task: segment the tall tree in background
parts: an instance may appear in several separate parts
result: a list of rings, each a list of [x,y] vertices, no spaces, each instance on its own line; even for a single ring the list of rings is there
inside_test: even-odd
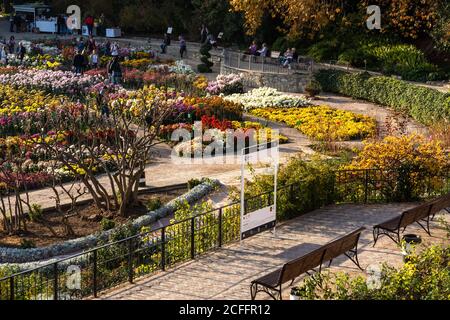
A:
[[[233,10],[244,13],[248,34],[254,34],[260,25],[264,15],[267,11],[274,16],[279,16],[283,21],[285,33],[292,37],[297,37],[307,35],[311,38],[321,30],[331,24],[343,24],[350,27],[347,17],[350,8],[354,9],[355,5],[349,5],[354,2],[359,12],[359,24],[364,24],[366,17],[366,8],[370,5],[380,5],[382,12],[383,28],[385,32],[396,33],[405,38],[417,38],[423,34],[431,31],[438,16],[439,8],[448,0],[357,0],[353,1],[329,0],[229,0]]]

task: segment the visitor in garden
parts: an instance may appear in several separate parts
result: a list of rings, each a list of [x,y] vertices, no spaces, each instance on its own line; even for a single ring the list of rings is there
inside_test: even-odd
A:
[[[6,45],[2,45],[0,51],[0,61],[3,65],[7,65],[8,63],[8,54],[6,49]]]
[[[257,42],[255,41],[253,41],[251,45],[248,49],[248,54],[255,56],[257,55],[258,49]]]
[[[14,17],[14,23],[16,27],[16,31],[18,34],[21,30],[21,18],[20,16],[16,14]]]
[[[84,57],[80,51],[76,51],[76,53],[73,59],[73,65],[76,74],[81,74],[83,73],[84,61]]]
[[[15,20],[16,18],[14,13],[12,12],[10,15],[9,21],[10,23],[10,32],[13,33],[14,31]]]
[[[257,51],[259,56],[263,57],[267,57],[268,55],[269,50],[266,43],[263,43],[263,44],[261,49]]]
[[[180,50],[180,56],[182,60],[184,56],[184,55],[187,51],[187,47],[186,42],[183,36],[181,35],[179,36]]]
[[[95,50],[96,50],[97,45],[96,44],[95,40],[93,36],[90,36],[88,42],[88,52],[91,53]]]
[[[101,13],[100,18],[99,16],[98,22],[97,35],[100,36],[105,36],[105,29],[106,31],[105,24],[105,17],[104,13]]]
[[[170,46],[171,42],[171,39],[169,34],[167,32],[164,37],[163,42],[161,45],[161,52],[162,54],[166,54],[167,50],[167,47]]]
[[[201,39],[200,41],[202,45],[203,44],[207,41],[208,34],[209,36],[209,31],[205,24],[202,24],[200,31]]]
[[[93,34],[94,23],[95,21],[93,16],[89,14],[86,18],[85,21],[85,23],[88,29],[88,32],[89,36],[92,36]]]
[[[80,37],[80,38],[77,44],[77,50],[81,52],[85,49],[85,45],[83,37]]]
[[[26,49],[23,44],[24,43],[20,42],[17,50],[18,55],[19,59],[21,62],[22,63],[26,53]]]
[[[115,57],[118,56],[119,56],[119,46],[117,42],[114,42],[111,46],[111,56]]]
[[[66,22],[62,15],[58,15],[57,20],[57,34],[59,34],[60,35],[64,33],[63,31],[64,29],[64,25],[65,27]]]
[[[122,71],[119,58],[118,56],[114,56],[114,57],[110,63],[109,64],[108,69],[108,73],[113,84],[119,84],[121,83],[122,75]]]
[[[89,57],[90,67],[97,70],[99,62],[99,58],[98,54],[96,50],[95,51],[94,49]]]
[[[13,36],[11,36],[8,43],[9,53],[14,54],[15,52],[15,37]]]

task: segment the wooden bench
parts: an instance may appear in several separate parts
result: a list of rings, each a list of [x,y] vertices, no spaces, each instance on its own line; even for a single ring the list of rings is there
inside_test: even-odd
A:
[[[342,255],[346,256],[362,270],[357,255],[359,239],[362,231],[366,229],[362,227],[342,237],[338,238],[319,248],[305,254],[293,260],[286,263],[283,267],[256,280],[252,281],[250,289],[252,300],[255,300],[257,293],[262,292],[266,293],[275,300],[282,300],[282,285],[291,281],[291,285],[298,277],[305,273],[309,274],[310,271],[314,271],[318,266],[321,273],[323,263],[329,262],[329,267],[334,259]]]
[[[401,229],[403,233],[409,225],[416,223],[430,235],[431,235],[430,226],[430,221],[434,219],[436,214],[444,210],[450,213],[450,193],[403,212],[400,216],[391,219],[375,226],[373,230],[374,240],[374,247],[380,236],[385,235],[391,239],[399,245],[401,241],[400,236]]]
[[[440,212],[444,210],[450,213],[450,193],[447,194],[442,196],[432,201],[433,205],[431,209],[430,216],[431,214],[431,220],[434,220],[436,215]]]

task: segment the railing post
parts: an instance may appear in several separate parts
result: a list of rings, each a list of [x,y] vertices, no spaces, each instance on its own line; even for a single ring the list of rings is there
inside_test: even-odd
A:
[[[191,259],[194,259],[195,257],[195,218],[194,216],[191,220]]]
[[[127,241],[129,241],[128,246],[129,253],[128,256],[128,279],[130,283],[133,283],[133,253],[132,238],[131,238]]]
[[[222,226],[223,214],[223,210],[221,207],[219,210],[218,224],[219,228],[218,233],[218,244],[219,248],[222,247],[223,238],[222,234],[223,230]]]
[[[165,271],[165,267],[166,263],[165,264],[166,256],[166,252],[165,247],[166,237],[165,228],[164,226],[161,230],[161,268],[164,272]]]
[[[93,255],[94,262],[93,263],[93,294],[96,299],[97,297],[97,250],[94,250]]]
[[[15,296],[14,283],[14,276],[11,276],[10,279],[10,284],[9,282],[10,288],[10,300],[15,300]]]
[[[237,68],[240,69],[241,54],[242,53],[238,53],[238,59]]]
[[[251,65],[253,57],[252,55],[249,55],[249,69],[251,72]]]
[[[53,297],[54,300],[58,300],[58,266],[56,262],[55,262],[53,266],[54,278],[54,284],[53,282],[54,287]]]
[[[369,172],[367,168],[365,171],[365,172],[364,191],[365,189],[364,195],[365,193],[364,203],[367,204],[368,200],[368,186]]]

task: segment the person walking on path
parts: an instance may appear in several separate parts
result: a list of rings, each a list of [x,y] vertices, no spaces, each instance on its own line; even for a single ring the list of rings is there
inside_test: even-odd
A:
[[[82,74],[83,72],[84,61],[84,57],[80,51],[77,51],[73,59],[73,66],[75,69],[75,73],[78,74]]]
[[[97,69],[98,67],[99,61],[99,57],[96,50],[93,50],[93,51],[89,58],[90,66],[92,68]]]
[[[121,83],[122,75],[122,70],[120,64],[119,58],[118,56],[114,56],[114,58],[110,62],[108,66],[108,73],[110,76],[111,80],[113,84],[119,84]]]
[[[15,20],[15,14],[12,12],[10,15],[9,21],[10,23],[10,32],[12,33],[14,32]]]
[[[166,33],[162,44],[161,45],[161,52],[162,54],[166,54],[167,50],[167,47],[170,46],[171,42],[170,34]]]
[[[24,47],[22,42],[20,42],[18,47],[17,51],[19,58],[19,59],[21,62],[22,63],[26,53],[26,48]]]
[[[13,36],[11,36],[9,41],[8,43],[9,53],[14,54],[15,52],[15,37]]]
[[[182,60],[184,56],[184,54],[188,53],[187,52],[187,47],[186,42],[183,36],[180,35],[179,37],[180,49],[180,56]]]
[[[207,27],[203,24],[202,25],[200,30],[201,40],[201,44],[204,44],[207,40],[208,34],[209,36],[209,31]]]

